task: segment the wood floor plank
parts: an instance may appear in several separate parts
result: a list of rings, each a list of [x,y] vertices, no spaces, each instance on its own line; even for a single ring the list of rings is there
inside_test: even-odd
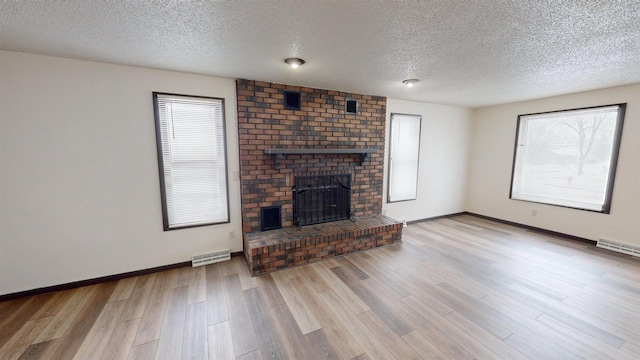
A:
[[[310,278],[299,276],[291,279],[292,283],[297,290],[303,300],[308,306],[320,323],[325,335],[330,343],[334,344],[333,348],[339,359],[349,359],[358,355],[364,352],[346,328],[342,324],[339,320],[334,317],[332,312],[325,304],[311,284],[314,280]]]
[[[483,318],[488,317],[494,322],[516,333],[526,340],[527,344],[531,345],[538,348],[544,349],[567,359],[574,358],[579,359],[583,358],[577,352],[569,350],[572,344],[564,341],[556,336],[553,336],[539,326],[535,326],[531,319],[514,313],[513,317],[503,314],[504,310],[499,311],[483,301],[483,299],[475,299],[453,288],[449,288],[448,291],[456,296],[456,298],[470,306],[483,314]],[[519,340],[519,338],[514,338],[513,341]],[[516,344],[525,345],[519,342]]]
[[[373,311],[397,334],[401,336],[413,330],[414,329],[402,319],[394,314],[394,312],[377,297],[374,292],[369,291],[366,287],[362,285],[361,280],[369,279],[369,277],[362,279],[359,277],[349,275],[349,271],[339,266],[331,269],[337,276],[342,279],[349,288]]]
[[[264,298],[269,308],[279,305],[286,304],[275,282],[269,273],[268,275],[259,276],[255,277],[258,287]]]
[[[173,360],[182,358],[182,348],[184,336],[186,312],[188,297],[188,286],[182,286],[170,289],[166,308],[165,308],[161,331],[155,355],[156,360],[162,359]]]
[[[382,287],[373,281],[365,281],[364,284],[372,291],[379,295],[380,299],[386,303],[395,313],[406,321],[424,337],[430,341],[439,351],[452,359],[473,359],[473,356],[466,350],[464,345],[458,344],[454,341],[436,326],[427,319],[428,315],[424,315],[416,311],[395,298],[389,293],[384,293]]]
[[[426,319],[434,326],[449,337],[453,341],[460,346],[464,345],[465,350],[476,358],[481,359],[487,359],[496,358],[497,356],[495,352],[485,346],[485,344],[478,341],[460,329],[429,307],[412,296],[409,296],[401,300],[407,305]]]
[[[311,285],[311,286],[317,294],[326,291],[331,290],[331,287],[329,285],[317,271],[316,273],[316,268],[309,266],[302,266],[298,268],[300,271],[300,275],[296,278],[303,278],[307,284]]]
[[[364,326],[368,328],[376,337],[389,351],[396,359],[422,359],[415,350],[407,346],[407,343],[402,340],[401,336],[396,333],[390,328],[372,311],[367,311],[369,312],[362,313],[357,316]]]
[[[363,324],[358,320],[357,316],[347,309],[342,300],[332,291],[328,291],[319,295],[357,342],[360,346],[371,359],[394,359],[394,357],[384,345],[380,343],[371,331]]]
[[[62,291],[54,293],[52,297],[50,297],[37,311],[36,310],[30,320],[34,320],[42,318],[49,317],[57,315],[64,306],[70,297],[71,291]]]
[[[631,356],[636,356],[640,355],[640,345],[630,341],[626,341],[620,348],[620,350]]]
[[[139,277],[131,277],[119,280],[115,289],[109,301],[112,302],[129,299]]]
[[[112,333],[102,355],[101,360],[126,360],[130,351],[134,339],[141,321],[141,318],[140,318],[118,323]]]
[[[182,359],[194,360],[207,359],[208,355],[207,337],[206,306],[205,301],[188,305],[187,310],[182,355]]]
[[[229,321],[224,321],[208,326],[208,349],[209,359],[213,360],[216,359],[234,359],[235,355]]]
[[[0,360],[16,359],[19,358],[32,343],[39,334],[52,319],[51,317],[34,320],[28,320],[0,349]]]
[[[214,266],[206,266],[205,273],[206,271],[206,295],[207,321],[208,325],[212,325],[229,320],[225,294],[223,290],[224,286],[222,274],[223,265],[224,263],[219,263]]]
[[[370,359],[366,353],[363,353],[358,356],[351,359],[352,360],[370,360]]]
[[[100,358],[116,326],[118,320],[126,304],[126,300],[121,300],[116,302],[108,302],[104,307],[84,339],[74,358],[79,360],[92,358],[96,359]]]
[[[21,354],[18,360],[26,360],[47,359],[51,359],[45,354],[50,351],[51,353],[52,345],[60,340],[49,340],[51,341],[42,342],[29,345],[25,351]]]
[[[158,340],[154,341],[132,347],[130,351],[128,356],[128,360],[154,360],[155,358],[158,342]]]
[[[205,267],[200,266],[200,267],[193,268],[190,274],[189,289],[189,297],[188,304],[192,304],[200,302],[206,301],[206,271]]]
[[[304,302],[292,284],[285,272],[271,274],[275,282],[286,303],[295,319],[298,326],[303,334],[307,334],[313,331],[319,330],[321,326],[319,322]]]
[[[632,360],[632,357],[621,351],[617,347],[613,347],[609,344],[602,341],[590,335],[568,325],[546,314],[544,314],[537,318],[538,321],[550,328],[558,331],[576,340],[584,346],[592,347],[601,353],[608,355],[618,360]]]
[[[468,335],[472,337],[492,351],[498,356],[504,359],[525,360],[528,358],[499,339],[474,323],[470,321],[460,314],[456,312],[452,312],[444,316],[445,318]],[[460,343],[464,341],[459,341]]]
[[[12,309],[12,313],[7,313],[7,318],[3,320],[0,332],[0,347],[4,346],[25,323],[30,320],[33,315],[53,297],[53,294],[44,294],[29,298],[19,306]],[[45,339],[41,341],[49,340],[50,339]]]
[[[0,326],[2,326],[10,317],[16,313],[19,308],[25,304],[25,299],[19,299],[8,300],[4,301],[0,301]]]
[[[146,305],[149,299],[150,294],[157,276],[157,274],[151,274],[138,278],[130,295],[127,299],[126,306],[120,317],[119,321],[126,321],[142,317]]]
[[[309,352],[313,354],[311,358],[319,360],[329,360],[338,359],[337,355],[328,340],[323,329],[320,329],[302,336],[306,338],[308,344],[307,349],[309,349]]]
[[[148,300],[144,307],[144,310],[138,330],[134,339],[133,346],[141,345],[159,339],[164,319],[165,311],[168,302],[169,294],[171,289],[164,284],[167,278],[166,273],[157,274],[152,288],[148,296]]]
[[[243,259],[238,257],[238,258],[233,259],[233,262],[236,267],[237,271],[241,284],[243,290],[246,290],[254,288],[258,286],[256,278],[251,275],[247,266]]]
[[[334,291],[344,302],[355,315],[367,311],[371,310],[341,279],[327,266],[323,263],[316,264],[320,266],[316,270],[327,282],[331,284],[332,291]]]
[[[374,265],[367,260],[356,255],[348,258],[347,259],[366,273],[369,274],[378,281],[382,283],[399,298],[409,295],[410,293],[406,286],[408,284],[397,281],[396,273],[390,268],[388,270],[384,267]]]
[[[260,350],[256,350],[249,353],[241,355],[236,357],[236,360],[262,360],[262,356]]]
[[[403,341],[412,349],[421,356],[422,359],[437,360],[448,360],[449,358],[445,355],[436,347],[428,340],[422,336],[419,332],[415,330],[411,332],[402,336]]]
[[[93,290],[89,292],[89,296],[72,324],[64,334],[64,341],[60,343],[51,357],[53,359],[72,359],[92,329],[116,286],[114,281],[91,286]]]
[[[557,309],[560,305],[543,298],[523,287],[515,285],[512,287],[518,292],[525,295],[525,301],[532,303],[536,303],[538,307],[542,309],[545,313],[554,317],[555,318],[596,338],[607,343],[615,348],[619,348],[625,341],[621,338],[590,323],[596,320],[590,317],[589,322],[582,320],[576,311],[568,307],[564,309]]]
[[[442,297],[441,298],[446,299],[453,308],[460,313],[464,314],[465,317],[490,333],[500,339],[504,339],[508,337],[512,334],[512,330],[495,321],[489,316],[480,311],[468,302],[464,301],[464,297],[461,297],[461,292],[446,283],[442,283],[430,289],[430,290]]]
[[[252,322],[255,331],[259,349],[262,356],[269,359],[278,359],[283,358],[282,345],[274,330],[267,312],[268,307],[261,294],[257,288],[250,288],[244,292],[247,303],[250,318]]]
[[[231,330],[235,354],[237,356],[249,353],[258,349],[258,345],[255,332],[249,312],[248,307],[241,285],[238,274],[234,274],[223,277],[224,288],[229,315],[229,322]]]
[[[167,281],[169,287],[172,288],[188,286],[190,281],[190,275],[192,268],[190,267],[182,267],[170,270],[169,269],[168,275],[169,277]]]
[[[284,346],[283,350],[287,359],[305,359],[309,357],[308,352],[309,347],[308,342],[301,333],[292,314],[286,304],[270,307],[268,313],[276,332]]]
[[[527,340],[515,333],[503,341],[520,352],[524,354],[531,359],[561,359],[561,357],[556,357],[552,351],[544,351],[548,349],[539,347],[526,341]]]

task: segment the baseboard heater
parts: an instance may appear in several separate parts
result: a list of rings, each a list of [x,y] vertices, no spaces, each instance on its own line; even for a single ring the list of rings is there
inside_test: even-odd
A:
[[[195,267],[207,265],[224,261],[230,260],[231,256],[230,250],[226,249],[228,250],[224,250],[216,252],[192,256],[192,267]]]
[[[607,249],[613,251],[630,255],[640,257],[640,247],[635,246],[616,242],[604,239],[599,239],[597,243],[597,247]]]

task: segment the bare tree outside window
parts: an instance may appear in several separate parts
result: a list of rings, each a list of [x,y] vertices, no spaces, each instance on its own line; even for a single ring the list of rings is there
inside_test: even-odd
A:
[[[616,120],[610,118],[615,114],[611,113],[606,115],[602,115],[602,114],[590,116],[586,119],[581,118],[578,116],[567,119],[560,120],[560,122],[575,132],[578,138],[577,146],[578,152],[578,160],[577,175],[579,176],[584,174],[584,163],[589,154],[598,135],[606,136],[611,134],[599,134],[603,123],[606,120]]]

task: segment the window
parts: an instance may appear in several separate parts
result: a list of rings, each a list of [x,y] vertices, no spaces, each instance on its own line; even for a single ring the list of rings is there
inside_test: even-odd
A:
[[[519,115],[518,120],[510,198],[605,213],[609,213],[626,103],[580,109],[525,115]]]
[[[167,230],[229,222],[226,164],[224,110],[224,103],[223,99],[157,93],[153,93],[156,127],[156,131],[164,230]]]
[[[395,114],[391,114],[390,137],[389,168],[388,202],[393,202],[409,200],[415,200],[417,195],[418,163],[419,159],[421,116],[415,115]]]

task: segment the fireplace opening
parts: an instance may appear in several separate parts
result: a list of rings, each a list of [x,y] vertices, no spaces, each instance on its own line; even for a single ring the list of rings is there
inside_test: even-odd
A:
[[[351,215],[351,174],[339,174],[337,175],[321,175],[299,176],[295,176],[295,186],[293,190],[293,223],[299,228],[303,226],[328,222],[350,219]]]

